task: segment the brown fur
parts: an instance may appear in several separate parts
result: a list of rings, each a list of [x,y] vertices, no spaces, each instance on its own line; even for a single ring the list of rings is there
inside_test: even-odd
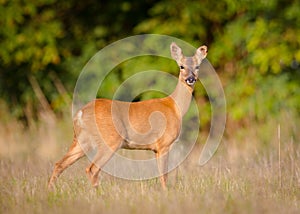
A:
[[[170,96],[163,98],[131,103],[114,100],[102,99],[97,99],[89,103],[78,112],[74,119],[74,136],[73,143],[67,153],[61,160],[56,163],[48,185],[49,189],[61,173],[69,166],[85,155],[90,149],[95,148],[97,152],[90,166],[86,168],[86,172],[93,186],[98,186],[98,176],[103,165],[110,159],[114,152],[121,148],[126,149],[152,150],[156,155],[158,168],[161,175],[160,180],[163,188],[166,189],[168,152],[170,147],[178,137],[180,133],[182,118],[188,109],[191,99],[193,90],[194,82],[188,80],[192,77],[197,79],[198,75],[197,71],[201,61],[206,57],[207,47],[203,46],[199,48],[193,57],[184,57],[180,48],[175,43],[171,43],[171,56],[176,60],[181,69],[177,85],[174,91]]]

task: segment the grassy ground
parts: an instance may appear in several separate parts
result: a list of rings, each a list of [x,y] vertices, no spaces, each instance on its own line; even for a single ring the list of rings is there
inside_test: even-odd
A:
[[[118,179],[105,174],[101,174],[101,186],[97,189],[93,189],[85,175],[84,169],[88,164],[88,160],[84,158],[63,173],[58,182],[56,191],[49,192],[46,187],[54,162],[64,154],[71,140],[72,128],[64,123],[58,123],[54,126],[41,124],[33,127],[28,131],[22,131],[22,127],[16,121],[0,125],[0,213],[131,213],[270,213],[300,213],[300,152],[298,143],[287,137],[280,137],[280,163],[279,159],[279,141],[276,137],[267,145],[255,134],[259,133],[250,130],[246,138],[245,135],[225,138],[214,157],[202,168],[197,163],[201,149],[198,145],[189,157],[178,169],[171,172],[169,178],[168,191],[162,191],[158,179],[137,182]],[[269,135],[276,134],[276,130]]]

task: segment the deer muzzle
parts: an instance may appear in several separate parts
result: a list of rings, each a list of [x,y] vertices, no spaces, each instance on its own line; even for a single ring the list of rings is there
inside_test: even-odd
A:
[[[195,84],[196,80],[197,79],[193,76],[188,77],[185,81],[186,81],[186,82],[189,86],[193,86]]]

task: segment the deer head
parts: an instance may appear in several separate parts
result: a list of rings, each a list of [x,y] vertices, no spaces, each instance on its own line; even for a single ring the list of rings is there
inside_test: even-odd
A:
[[[180,80],[181,81],[190,87],[194,88],[193,87],[198,77],[198,71],[201,63],[204,58],[206,57],[207,53],[207,48],[206,46],[202,46],[197,49],[196,53],[192,57],[188,57],[184,56],[182,51],[180,47],[175,43],[173,42],[170,47],[171,51],[171,54],[172,58],[176,61],[180,69],[179,81]]]

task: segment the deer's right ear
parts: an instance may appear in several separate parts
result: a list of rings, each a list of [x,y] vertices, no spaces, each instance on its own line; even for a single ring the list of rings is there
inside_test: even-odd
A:
[[[203,45],[204,46],[199,47],[196,52],[197,58],[198,58],[200,62],[205,58],[206,58],[207,54],[207,46]]]
[[[171,54],[172,58],[178,62],[179,63],[183,57],[183,54],[181,48],[178,46],[177,45],[175,42],[172,42],[170,46]]]

